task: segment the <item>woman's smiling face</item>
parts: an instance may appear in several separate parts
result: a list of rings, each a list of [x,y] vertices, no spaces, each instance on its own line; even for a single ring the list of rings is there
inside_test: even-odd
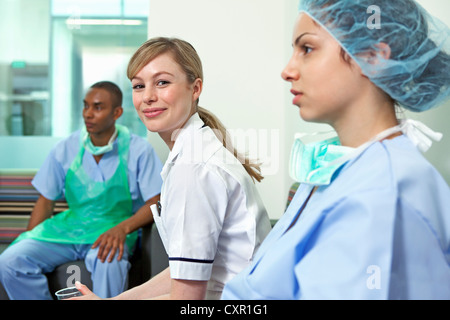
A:
[[[175,61],[170,53],[163,53],[152,60],[146,65],[132,78],[131,82],[133,90],[133,103],[140,118],[148,130],[159,133],[166,143],[172,139],[172,133],[176,130],[182,128],[189,118],[196,110],[196,102],[200,95],[202,90],[202,79],[197,79],[192,83],[189,82],[185,73]]]

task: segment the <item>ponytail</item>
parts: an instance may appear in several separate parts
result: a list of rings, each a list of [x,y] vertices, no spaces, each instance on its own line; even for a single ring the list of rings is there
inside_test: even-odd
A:
[[[197,110],[200,117],[206,126],[210,127],[214,132],[217,137],[223,144],[226,149],[227,149],[238,159],[252,179],[261,182],[263,178],[261,174],[260,164],[252,162],[252,161],[238,152],[233,146],[230,138],[225,127],[217,117],[212,113],[204,108],[198,106]]]
[[[162,54],[168,52],[172,55],[174,60],[182,69],[187,76],[188,82],[193,83],[197,79],[203,79],[202,63],[196,51],[191,44],[181,39],[173,38],[160,37],[147,40],[136,52],[131,59],[128,65],[127,71],[127,75],[130,80],[146,65],[153,59]],[[217,137],[230,152],[238,159],[252,179],[260,182],[263,178],[259,164],[253,163],[247,158],[238,153],[232,145],[230,138],[225,127],[216,116],[207,110],[198,106],[198,99],[196,105],[198,114],[205,124],[212,129]]]

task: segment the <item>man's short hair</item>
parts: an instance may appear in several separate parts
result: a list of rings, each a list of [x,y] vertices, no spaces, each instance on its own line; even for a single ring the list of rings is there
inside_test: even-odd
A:
[[[94,88],[103,89],[109,92],[111,96],[112,104],[113,108],[120,106],[122,106],[123,95],[121,90],[115,83],[108,81],[101,81],[92,85],[90,88]]]

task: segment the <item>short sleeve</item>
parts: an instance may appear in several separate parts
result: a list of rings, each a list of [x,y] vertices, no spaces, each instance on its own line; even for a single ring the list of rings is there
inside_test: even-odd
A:
[[[174,165],[169,174],[170,181],[165,190],[169,198],[163,199],[163,206],[161,216],[169,242],[168,247],[168,252],[171,277],[175,279],[194,280],[201,280],[206,281],[210,279],[213,265],[218,245],[218,240],[222,229],[228,198],[226,186],[220,176],[211,168],[204,164],[182,164]]]
[[[143,151],[137,160],[137,175],[136,179],[140,193],[144,201],[146,201],[153,197],[161,193],[162,180],[160,175],[162,168],[162,164],[160,160],[152,146],[147,142],[142,145]]]
[[[35,187],[38,192],[46,198],[52,200],[56,200],[63,196],[64,191],[65,177],[65,173],[64,169],[62,165],[56,158],[55,153],[55,148],[49,154],[45,160],[43,164],[34,177],[31,184]]]

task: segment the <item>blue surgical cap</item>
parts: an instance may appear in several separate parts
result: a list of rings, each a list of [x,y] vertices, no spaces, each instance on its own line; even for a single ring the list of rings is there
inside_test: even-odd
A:
[[[412,0],[300,0],[299,12],[304,12],[324,28],[339,42],[342,47],[358,64],[366,76],[400,105],[412,111],[421,112],[437,106],[449,98],[450,92],[450,30],[446,25],[426,12],[419,4]],[[375,64],[368,53],[379,52],[381,43],[388,45],[391,52],[389,58],[378,60]]]

